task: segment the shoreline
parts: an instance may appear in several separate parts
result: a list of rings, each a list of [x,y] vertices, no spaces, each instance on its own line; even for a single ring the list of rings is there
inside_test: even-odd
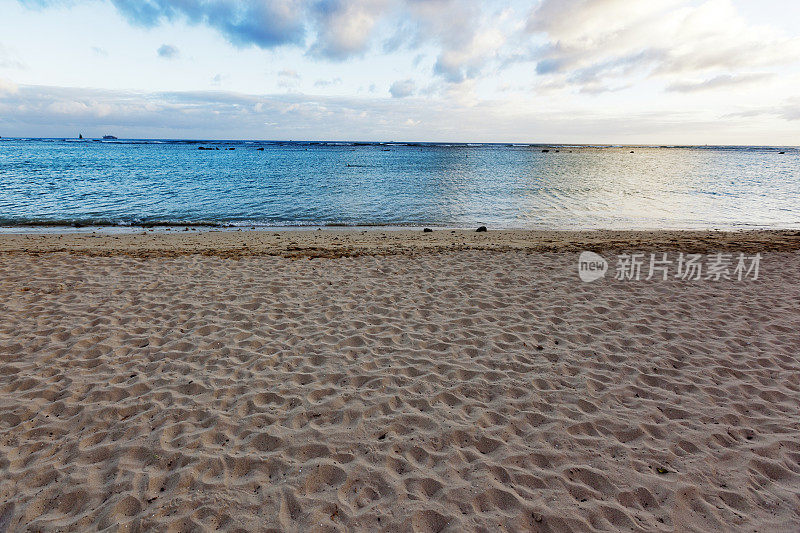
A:
[[[243,231],[142,231],[135,233],[28,233],[0,234],[0,254],[25,254],[66,253],[95,256],[173,257],[193,254],[228,257],[267,256],[300,257],[351,257],[365,255],[407,255],[472,250],[496,252],[567,252],[617,250],[679,250],[690,253],[701,253],[713,251],[770,252],[800,250],[800,230],[696,231],[692,230],[626,231],[597,230],[591,231],[493,230],[478,233],[474,230],[438,229],[431,231],[400,229],[337,229],[266,231],[253,230]]]
[[[354,224],[341,223],[268,225],[259,223],[217,222],[200,221],[196,222],[160,222],[129,224],[103,223],[67,223],[60,221],[16,224],[0,224],[0,235],[61,233],[66,234],[79,233],[133,234],[142,232],[215,231],[241,232],[250,231],[263,232],[322,231],[421,231],[426,228],[435,231],[472,231],[481,226],[485,226],[493,231],[518,232],[679,232],[718,232],[735,233],[759,231],[779,232],[784,231],[800,231],[800,224],[776,226],[751,224],[699,226],[646,226],[612,227],[574,226],[554,227],[543,225],[528,227],[518,227],[479,222],[469,225],[427,224],[410,223],[406,224],[390,224],[376,223]]]

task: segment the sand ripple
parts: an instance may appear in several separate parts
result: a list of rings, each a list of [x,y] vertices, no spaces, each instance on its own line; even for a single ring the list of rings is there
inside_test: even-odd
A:
[[[0,264],[0,531],[116,528],[194,531],[203,529],[316,531],[393,529],[402,531],[795,530],[800,526],[800,308],[800,254],[767,253],[761,281],[738,284],[663,282],[581,284],[575,273],[575,253],[463,252],[411,256],[304,259],[247,256],[239,260],[191,255],[172,258],[2,255]]]

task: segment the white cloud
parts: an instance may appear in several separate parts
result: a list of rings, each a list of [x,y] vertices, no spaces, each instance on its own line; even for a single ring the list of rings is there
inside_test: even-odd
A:
[[[15,83],[10,80],[5,79],[0,77],[0,95],[4,93],[13,94],[18,92],[18,87]]]
[[[114,6],[132,23],[149,27],[158,25],[165,21],[183,20],[193,24],[204,24],[216,29],[236,46],[258,46],[264,48],[270,48],[287,44],[297,44],[302,42],[305,32],[303,16],[303,2],[299,0],[223,0],[201,1],[171,0],[111,0]],[[41,3],[61,3],[57,0],[37,0]]]
[[[6,47],[0,42],[0,69],[9,69],[24,70],[26,67],[25,63],[19,59],[16,53],[12,50]]]
[[[294,79],[298,79],[298,81],[301,77],[299,73],[296,70],[292,69],[283,69],[278,72],[278,76],[281,77],[289,78]]]
[[[774,75],[769,73],[751,73],[753,74],[731,75],[721,75],[700,81],[688,81],[675,83],[667,87],[667,91],[678,92],[695,92],[746,85],[750,85],[755,83],[764,81],[774,77]]]
[[[394,82],[390,87],[389,92],[393,98],[404,98],[413,95],[416,88],[415,80],[409,79],[404,80],[399,80]]]
[[[727,115],[725,119],[764,117],[776,117],[789,122],[800,121],[800,98],[791,98],[780,104],[771,106],[760,106],[745,111],[741,111]]]
[[[179,57],[179,49],[172,45],[166,44],[162,44],[157,51],[158,56],[162,58],[169,59],[173,59]]]
[[[680,86],[682,76],[706,73],[734,76],[743,70],[797,62],[800,57],[800,39],[788,37],[773,29],[751,26],[737,11],[730,0],[707,0],[699,4],[685,0],[654,0],[646,2],[629,2],[625,0],[545,0],[531,13],[526,30],[535,35],[544,35],[548,42],[536,55],[537,73],[563,79],[564,84],[599,90],[618,79],[633,79],[637,76],[662,78]]]
[[[413,38],[416,45],[421,46],[430,43],[438,47],[439,50],[433,72],[447,81],[457,83],[477,77],[488,63],[499,56],[506,41],[509,11],[496,13],[490,5],[472,0],[439,0],[428,2],[408,2],[407,9],[410,17],[416,24],[417,33]]]
[[[167,111],[168,117],[214,118],[227,129],[227,117],[247,118],[247,113],[224,102],[249,98],[196,93],[191,105],[173,104],[167,89],[234,89],[241,92],[284,92],[280,120],[261,115],[254,124],[280,124],[289,137],[302,138],[306,118],[354,120],[353,130],[382,135],[369,124],[400,128],[408,121],[422,121],[431,138],[458,134],[469,140],[490,135],[494,141],[512,137],[551,142],[563,131],[580,137],[566,140],[606,142],[619,133],[610,126],[630,118],[639,125],[649,121],[655,143],[675,125],[685,124],[688,143],[695,128],[708,128],[700,141],[724,142],[732,130],[720,122],[760,120],[779,131],[796,116],[797,104],[786,104],[800,82],[800,30],[779,23],[780,12],[759,15],[760,24],[734,0],[550,0],[499,2],[458,0],[94,0],[107,32],[125,37],[117,40],[79,30],[90,12],[86,4],[64,0],[24,0],[26,5],[64,4],[60,11],[31,11],[12,3],[21,24],[8,25],[40,30],[53,43],[62,42],[75,63],[61,65],[34,36],[18,31],[12,36],[15,55],[0,46],[0,76],[12,77],[20,86],[11,97],[10,84],[0,90],[1,120],[11,102],[33,93],[32,85],[82,85],[84,66],[93,65],[85,85],[147,88],[148,92],[132,98]],[[38,106],[40,115],[89,117],[126,118],[137,124],[136,116],[116,112],[124,99],[119,92],[104,112],[94,101],[81,98],[56,98],[53,107]],[[170,41],[193,54],[179,75],[153,52]],[[248,102],[249,113],[264,115],[274,111],[275,96]],[[113,42],[113,62],[90,51],[93,44]],[[351,95],[347,102],[303,96],[302,92]],[[590,131],[607,133],[603,138],[586,138],[577,126],[582,124]],[[536,139],[538,123],[555,136]],[[436,114],[438,124],[424,112],[435,108],[451,112]],[[639,135],[645,127],[624,127],[625,134]],[[2,71],[22,65],[23,60],[32,67],[21,72]],[[460,128],[454,116],[475,128]],[[301,121],[297,131],[290,131],[294,119]],[[567,117],[576,117],[575,127],[565,123]],[[383,99],[382,116],[373,114]],[[50,36],[45,29],[57,30],[65,33]],[[64,38],[72,32],[82,39]],[[23,112],[15,106],[11,117]],[[254,137],[266,136],[254,128]],[[193,131],[189,121],[183,131]]]
[[[394,51],[403,46],[416,49],[433,47],[437,60],[432,73],[455,83],[476,77],[488,62],[498,57],[506,32],[498,25],[508,25],[512,11],[498,11],[489,4],[475,0],[317,0],[312,2],[299,0],[108,0],[133,25],[153,27],[168,23],[183,22],[194,25],[205,25],[216,30],[235,46],[243,47],[254,46],[265,49],[296,46],[315,58],[341,61],[379,50]],[[37,7],[60,4],[66,0],[28,0],[27,4]],[[168,48],[158,53],[163,57],[175,57]]]
[[[491,100],[469,108],[453,100],[441,100],[334,97],[317,97],[298,94],[254,95],[217,91],[155,93],[32,86],[20,86],[14,94],[0,93],[0,127],[5,135],[65,136],[80,131],[112,131],[120,136],[139,138],[235,138],[397,140],[398,127],[425,126],[423,131],[415,127],[416,140],[520,142],[589,142],[599,137],[609,142],[704,143],[712,131],[716,142],[740,143],[791,144],[796,128],[782,127],[781,122],[800,119],[796,100],[788,100],[770,108],[758,108],[727,117],[724,122],[715,114],[700,115],[687,111],[629,110],[622,116],[611,110],[590,109],[565,113],[557,108],[528,109],[519,107],[515,101]],[[772,138],[759,138],[752,136],[753,124],[770,125]]]
[[[331,79],[319,79],[314,82],[314,87],[329,87],[339,85],[342,83],[342,79],[338,77]]]
[[[313,9],[313,16],[316,21],[318,31],[316,39],[308,51],[313,55],[320,56],[336,60],[342,60],[366,52],[369,47],[373,31],[378,21],[389,6],[388,0],[331,0],[318,2]]]

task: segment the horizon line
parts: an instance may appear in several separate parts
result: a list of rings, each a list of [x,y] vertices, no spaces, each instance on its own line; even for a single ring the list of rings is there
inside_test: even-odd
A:
[[[800,145],[754,144],[686,144],[634,143],[599,143],[559,142],[497,141],[429,141],[394,140],[387,141],[375,140],[321,139],[295,139],[215,138],[170,138],[148,137],[117,137],[113,139],[106,139],[102,137],[80,137],[59,136],[47,137],[25,136],[0,136],[0,140],[73,140],[114,142],[115,141],[163,141],[200,143],[231,142],[276,143],[342,143],[376,145],[489,145],[512,146],[559,147],[594,147],[605,148],[624,147],[657,148],[696,148],[701,147],[716,148],[791,148],[800,149]]]

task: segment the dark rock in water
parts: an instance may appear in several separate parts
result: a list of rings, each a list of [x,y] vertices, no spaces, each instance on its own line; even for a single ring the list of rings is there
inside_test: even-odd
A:
[[[259,151],[264,151],[264,148],[262,147],[260,147],[256,149]]]
[[[481,227],[477,228],[476,232],[486,232],[488,231],[486,226],[479,226]]]
[[[199,149],[197,150],[213,150],[213,148],[209,148],[201,146],[197,148]]]
[[[424,227],[423,232],[431,232],[434,231],[430,228],[425,228]]]
[[[785,151],[780,151],[779,154],[785,154]]]
[[[632,154],[635,152],[632,150],[629,152]]]
[[[235,148],[234,147],[230,147],[230,148],[227,149],[229,150],[235,150]]]
[[[542,149],[542,153],[547,153],[551,150],[547,149]]]

